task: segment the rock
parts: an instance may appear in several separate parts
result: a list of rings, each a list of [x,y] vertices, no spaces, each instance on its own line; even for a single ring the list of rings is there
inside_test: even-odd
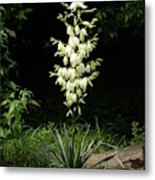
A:
[[[123,149],[117,150],[108,151],[104,153],[97,154],[93,154],[86,162],[84,166],[84,168],[93,168],[112,169],[144,169],[144,154],[143,149],[141,145],[134,145],[136,146],[131,146]]]
[[[108,151],[104,153],[92,154],[88,160],[86,162],[83,167],[84,168],[99,168],[103,169],[105,165],[105,160],[106,160],[110,158],[118,152],[116,151]]]

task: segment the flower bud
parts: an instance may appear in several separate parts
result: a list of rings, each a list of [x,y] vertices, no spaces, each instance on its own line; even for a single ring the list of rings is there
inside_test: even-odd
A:
[[[73,52],[71,55],[70,62],[72,65],[75,64],[76,64],[77,58],[77,54]]]
[[[71,3],[71,5],[69,7],[69,9],[73,9],[71,10],[76,11],[78,7],[79,8],[86,9],[87,8],[86,4],[85,6],[83,2],[75,2]]]
[[[76,95],[77,93],[78,97],[81,97],[82,96],[82,92],[80,88],[77,88],[76,91]]]
[[[58,70],[58,76],[62,76],[62,69],[61,66]]]
[[[79,39],[75,36],[70,36],[69,41],[70,42],[68,42],[70,46],[74,48],[78,46],[79,44]]]
[[[58,51],[60,51],[64,52],[65,47],[64,46],[62,42],[59,42],[58,45]]]
[[[83,21],[82,24],[89,27],[90,26],[90,22],[86,21]]]
[[[66,56],[63,58],[63,62],[65,66],[68,64],[68,58]]]
[[[70,45],[67,45],[65,49],[65,52],[68,57],[70,57],[72,53],[72,49]]]
[[[73,30],[72,26],[69,25],[67,28],[67,34],[71,36],[72,34],[73,36]]]
[[[68,81],[66,85],[67,92],[68,91],[74,91],[75,85],[75,83],[73,83],[70,81]]]
[[[72,92],[71,97],[74,103],[75,102],[76,104],[77,100],[77,96],[74,92],[73,94]]]
[[[78,35],[79,35],[80,31],[79,26],[77,24],[75,27],[75,34]]]
[[[87,64],[86,69],[85,69],[87,73],[90,73],[91,69],[89,64]]]
[[[61,76],[59,77],[58,77],[55,83],[55,84],[59,84],[60,86],[65,87],[66,83],[66,82]]]
[[[85,28],[82,28],[81,31],[86,37],[88,35],[87,32]]]
[[[87,85],[87,78],[85,76],[84,78],[80,80],[80,86],[84,93],[85,91],[86,93]]]
[[[85,67],[83,63],[81,63],[77,66],[76,70],[77,68],[77,72],[80,77],[84,74],[85,70]]]
[[[63,68],[62,69],[62,76],[65,77],[67,70],[65,67]]]

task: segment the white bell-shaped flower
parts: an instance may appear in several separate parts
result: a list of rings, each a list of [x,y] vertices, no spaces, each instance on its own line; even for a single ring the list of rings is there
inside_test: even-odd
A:
[[[73,38],[74,37],[70,36],[68,42],[68,43],[72,48],[74,45]]]
[[[82,24],[89,27],[91,25],[89,21],[83,21]]]
[[[81,63],[77,66],[76,70],[77,69],[78,76],[80,77],[84,74],[85,70],[85,67],[83,63]]]
[[[82,80],[79,79],[75,79],[75,84],[76,88],[80,88],[80,81]]]
[[[88,74],[89,73],[91,72],[91,68],[89,64],[87,64],[85,70]]]
[[[89,52],[92,52],[93,51],[93,47],[90,41],[90,39],[87,43],[87,47]]]
[[[67,91],[74,91],[75,85],[76,84],[70,81],[69,80],[66,84],[66,87]]]
[[[83,42],[84,42],[85,38],[85,36],[81,30],[80,33],[80,41]]]
[[[70,92],[71,91],[67,90],[65,96],[66,94],[66,98],[67,100],[70,99]]]
[[[62,68],[62,76],[65,77],[67,72],[67,70],[64,66],[64,68]]]
[[[70,57],[72,53],[73,50],[72,49],[70,45],[67,45],[65,49],[65,52],[68,57]]]
[[[63,58],[63,62],[65,66],[68,64],[68,58],[66,56]]]
[[[60,51],[64,52],[65,47],[64,46],[62,42],[59,42],[58,45],[58,51]]]
[[[66,86],[66,82],[61,76],[59,77],[58,77],[55,83],[55,84],[59,84],[60,86],[65,87]]]
[[[74,48],[75,47],[79,46],[79,39],[75,36],[74,36],[73,40],[74,44]]]
[[[71,55],[70,60],[70,62],[72,65],[77,63],[77,54],[73,52]]]
[[[71,93],[71,97],[74,103],[78,102],[77,101],[77,95],[75,93]]]
[[[69,25],[67,27],[67,33],[69,36],[73,35],[73,27]]]
[[[80,86],[84,93],[85,91],[86,93],[87,85],[87,78],[85,76],[84,78],[80,80]]]
[[[78,35],[79,35],[80,31],[80,29],[78,25],[76,25],[75,28],[75,34]]]
[[[72,97],[70,91],[66,91],[66,99],[67,105],[68,107],[72,106],[73,102]]]
[[[83,59],[86,55],[86,53],[85,46],[82,44],[79,45],[78,54],[78,58],[81,63]]]
[[[79,53],[78,54],[78,58],[81,63],[85,55],[85,52],[83,50]]]
[[[87,32],[85,28],[82,28],[81,31],[86,37],[88,35]]]
[[[77,88],[76,91],[77,96],[80,97],[82,96],[82,92],[80,88]]]
[[[70,4],[69,9],[74,10],[72,11],[76,11],[77,7],[78,8],[86,9],[87,8],[86,4],[85,6],[83,2],[74,2]]]
[[[76,76],[76,72],[75,69],[71,68],[68,69],[68,74],[71,81],[73,81],[74,80]]]
[[[62,76],[62,70],[61,66],[58,70],[58,74],[57,72],[58,76]]]
[[[70,46],[74,48],[78,46],[79,44],[79,39],[75,36],[70,36],[69,41],[68,42]]]
[[[86,43],[84,43],[82,44],[83,50],[85,53],[85,57],[89,57],[90,51]]]

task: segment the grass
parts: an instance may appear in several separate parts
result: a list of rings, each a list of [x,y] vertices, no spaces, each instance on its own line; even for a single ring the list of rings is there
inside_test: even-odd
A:
[[[90,156],[93,152],[100,153],[110,149],[115,149],[125,147],[131,145],[140,143],[144,143],[144,129],[140,127],[136,122],[132,124],[132,134],[131,139],[124,137],[120,138],[120,136],[114,133],[108,129],[100,127],[96,117],[96,123],[95,127],[91,127],[86,123],[82,125],[78,124],[67,126],[66,125],[58,126],[50,122],[48,125],[34,129],[29,129],[21,133],[21,135],[16,138],[5,139],[1,140],[0,150],[1,152],[1,166],[31,167],[82,167],[84,163]]]
[[[1,153],[2,165],[10,166],[27,167],[48,167],[50,153],[53,143],[51,140],[51,131],[54,127],[51,124],[46,127],[34,129],[30,129],[25,132],[23,132],[19,138],[15,138],[6,140],[1,144]]]

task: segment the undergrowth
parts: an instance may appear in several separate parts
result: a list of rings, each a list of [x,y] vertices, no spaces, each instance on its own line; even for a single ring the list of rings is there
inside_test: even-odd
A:
[[[52,159],[55,156],[51,153],[54,152],[56,156],[63,156],[58,140],[58,136],[59,136],[66,152],[68,152],[67,147],[68,145],[70,148],[74,145],[73,151],[70,150],[70,154],[69,155],[73,156],[77,155],[77,152],[81,143],[82,139],[86,136],[84,141],[87,146],[84,151],[88,152],[86,150],[91,143],[93,142],[91,149],[91,153],[102,153],[107,150],[121,148],[136,144],[144,144],[144,130],[138,126],[139,125],[135,122],[132,123],[132,135],[130,140],[124,137],[120,138],[117,134],[113,134],[112,132],[108,132],[107,129],[100,128],[97,121],[95,127],[90,127],[86,122],[84,125],[78,124],[67,126],[67,130],[68,138],[70,139],[68,144],[65,144],[66,140],[65,141],[66,135],[64,129],[64,124],[57,126],[53,123],[49,123],[48,125],[34,129],[31,128],[21,133],[21,135],[16,138],[1,140],[0,151],[1,149],[1,166],[5,166],[28,167],[58,167]],[[98,148],[96,148],[98,142],[102,142]],[[74,141],[71,141],[74,133],[75,137]],[[70,167],[65,165],[62,167]]]

